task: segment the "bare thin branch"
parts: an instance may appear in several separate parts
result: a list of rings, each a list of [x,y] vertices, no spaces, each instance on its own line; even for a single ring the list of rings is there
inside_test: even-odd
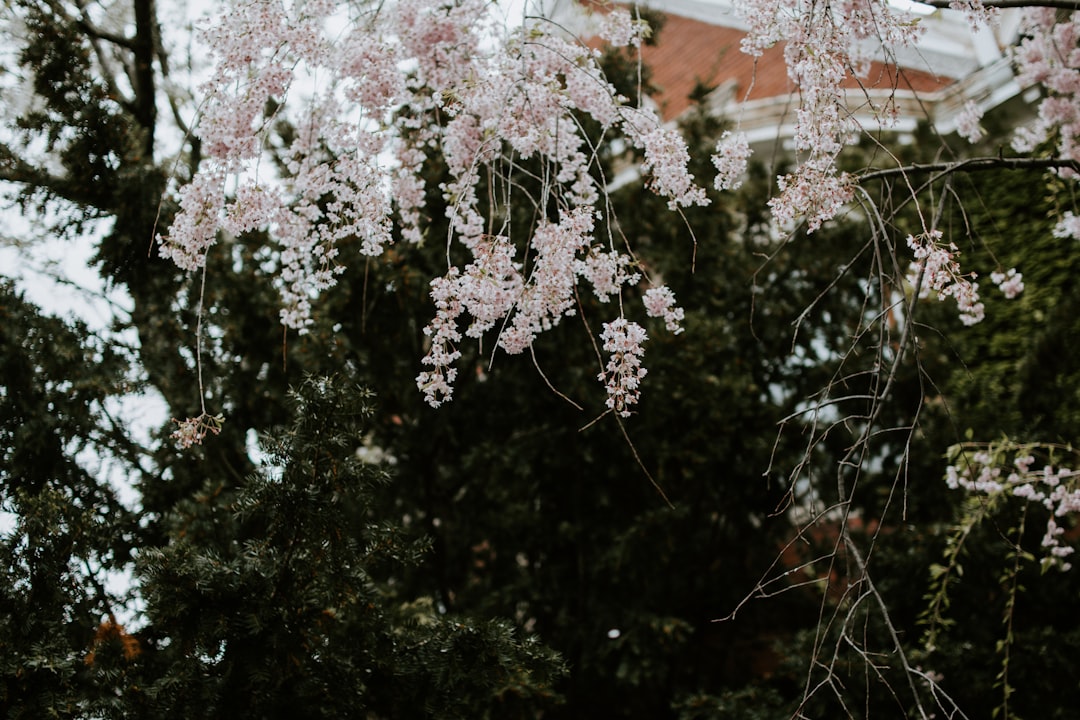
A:
[[[1080,10],[1080,2],[1072,0],[995,0],[981,3],[985,8],[998,8],[1002,9],[1034,7],[1043,7],[1070,10]],[[941,9],[955,9],[954,4],[948,0],[919,0],[922,4]]]
[[[856,176],[857,182],[861,184],[867,181],[911,174],[935,174],[935,180],[945,176],[959,172],[970,172],[995,169],[1070,169],[1080,173],[1080,161],[1067,158],[1042,158],[990,156],[952,162],[930,163],[917,163],[899,167],[868,171]]]

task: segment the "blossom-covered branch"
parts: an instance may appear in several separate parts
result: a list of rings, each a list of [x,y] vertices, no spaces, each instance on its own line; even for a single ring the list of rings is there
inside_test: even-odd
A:
[[[1074,554],[1075,548],[1063,541],[1067,524],[1074,520],[1080,509],[1080,472],[1055,460],[1054,456],[1076,456],[1073,448],[1043,444],[1024,444],[1004,441],[995,443],[967,443],[950,448],[951,464],[947,467],[946,482],[951,489],[961,489],[990,498],[1012,497],[1040,505],[1048,512],[1044,534],[1041,541],[1044,568],[1057,565],[1062,571],[1071,569],[1071,564],[1064,559]],[[1036,454],[1045,459],[1037,463]]]
[[[358,237],[362,255],[377,256],[393,241],[393,222],[407,241],[421,242],[426,234],[421,218],[432,180],[424,170],[425,158],[433,151],[442,155],[450,176],[436,188],[446,200],[450,231],[446,275],[431,282],[436,315],[426,330],[430,347],[416,382],[433,406],[450,399],[462,335],[478,338],[491,330],[506,353],[521,352],[574,308],[577,284],[584,280],[604,302],[641,277],[630,254],[595,236],[604,188],[597,179],[596,156],[578,118],[587,115],[607,133],[618,133],[641,152],[651,189],[677,208],[709,202],[687,169],[690,155],[676,130],[662,124],[657,114],[620,96],[598,67],[598,52],[541,20],[511,30],[494,24],[484,0],[408,1],[371,7],[327,0],[285,6],[268,0],[250,0],[202,31],[215,57],[214,76],[202,87],[208,96],[199,128],[205,158],[195,178],[177,193],[181,211],[168,236],[161,238],[161,252],[188,271],[202,267],[221,230],[235,235],[260,229],[268,234],[277,250],[282,323],[303,333],[312,323],[312,299],[335,283],[344,263],[357,261],[340,254],[342,240]],[[505,157],[516,163],[534,159],[549,170],[542,179],[544,201],[560,208],[558,221],[539,220],[522,243],[488,232],[493,208],[481,203],[480,177]],[[260,160],[272,124],[286,118],[295,124],[295,141],[283,150],[286,173],[272,174]],[[602,31],[610,43],[636,45],[648,27],[622,9],[607,14]],[[677,332],[682,313],[667,288],[652,288],[646,310]],[[526,190],[510,183],[507,207]],[[448,260],[462,248],[471,259],[460,265]]]
[[[612,240],[599,150],[583,128],[587,120],[636,151],[645,184],[675,209],[709,203],[704,190],[689,172],[690,153],[676,129],[662,123],[655,111],[622,98],[600,68],[598,51],[542,17],[528,16],[520,27],[499,23],[484,0],[413,0],[371,5],[327,0],[282,5],[268,0],[245,0],[202,31],[214,61],[198,130],[204,158],[194,178],[176,192],[180,212],[160,251],[187,271],[201,267],[220,234],[266,233],[274,253],[283,324],[302,333],[312,325],[313,302],[355,258],[343,255],[343,242],[356,239],[360,256],[377,257],[397,239],[425,242],[427,197],[442,195],[449,226],[446,273],[430,282],[436,310],[418,384],[433,406],[451,397],[460,339],[495,334],[495,345],[510,353],[521,352],[576,309],[576,291],[583,284],[603,303],[644,278],[646,312],[677,332],[682,314],[669,289],[660,286],[635,262],[632,246]],[[930,173],[930,182],[950,173],[1000,167],[1049,169],[1067,181],[1078,176],[1077,130],[1080,126],[1077,24],[1044,7],[1026,12],[1023,39],[1012,53],[1020,85],[1042,87],[1037,119],[1012,140],[1024,158],[994,157],[858,171],[840,169],[841,155],[858,140],[895,126],[896,94],[863,94],[858,118],[848,106],[849,79],[864,77],[875,57],[896,65],[900,53],[916,51],[924,29],[916,16],[884,0],[856,0],[824,5],[804,0],[736,0],[734,8],[746,26],[741,50],[755,57],[780,44],[795,103],[791,170],[776,178],[776,194],[768,201],[776,227],[786,232],[800,225],[811,233],[850,207],[858,185],[895,176]],[[960,268],[948,241],[913,248],[916,263],[938,259],[958,279],[936,289],[961,299],[962,318],[971,323],[981,316],[973,273]],[[747,135],[738,126],[721,136],[712,159],[720,192],[739,188],[752,152]],[[617,5],[604,10],[598,32],[609,44],[639,47],[648,25]],[[283,120],[292,125],[291,142],[277,149],[280,173],[263,161],[272,128]],[[543,207],[525,233],[500,228],[509,206]],[[995,3],[952,2],[975,26],[994,21]],[[969,103],[959,120],[959,132],[973,141],[981,136],[979,107]],[[530,190],[504,176],[525,163],[536,163],[538,189]],[[998,269],[1008,296],[1024,287],[1015,269]],[[1063,236],[1080,235],[1080,222],[1065,214],[1055,233]],[[503,176],[505,191],[494,201],[483,189],[487,178]],[[437,155],[447,175],[434,178],[425,164]],[[930,226],[912,236],[929,240]],[[1054,158],[1035,149],[1053,146]]]

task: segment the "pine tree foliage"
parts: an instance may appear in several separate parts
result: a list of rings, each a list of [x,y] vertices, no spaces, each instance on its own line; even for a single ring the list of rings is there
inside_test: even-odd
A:
[[[514,717],[517,706],[552,697],[551,682],[560,665],[534,638],[521,640],[509,626],[495,622],[475,622],[439,614],[428,600],[401,595],[394,583],[400,564],[415,564],[426,551],[425,543],[389,521],[389,513],[377,506],[375,489],[395,482],[357,455],[371,414],[368,393],[337,378],[307,379],[294,394],[294,425],[264,442],[267,452],[261,469],[234,491],[212,480],[190,502],[182,503],[168,521],[173,539],[167,547],[140,556],[150,627],[170,628],[167,646],[158,640],[150,663],[164,670],[145,687],[146,704],[160,717],[354,717],[365,711],[379,717]]]
[[[5,281],[0,284],[0,479],[4,514],[13,519],[13,528],[0,539],[0,562],[5,580],[0,584],[0,649],[2,653],[0,705],[7,717],[80,717],[87,709],[89,699],[108,694],[113,684],[87,670],[85,659],[92,650],[98,621],[109,618],[122,599],[106,590],[107,572],[128,569],[139,533],[136,515],[120,501],[102,470],[106,462],[137,472],[142,453],[110,419],[107,402],[122,392],[128,367],[126,358],[91,336],[84,325],[72,325],[42,314]]]

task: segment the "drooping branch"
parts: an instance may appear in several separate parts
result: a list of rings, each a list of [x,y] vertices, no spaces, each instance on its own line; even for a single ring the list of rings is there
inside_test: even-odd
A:
[[[1080,3],[1075,0],[997,0],[980,3],[987,8],[997,8],[1001,9],[1035,7],[1043,7],[1070,10],[1080,10]],[[920,0],[921,4],[940,9],[956,9],[950,0]]]
[[[1070,169],[1080,174],[1080,161],[1068,158],[1005,157],[997,156],[976,158],[952,162],[930,163],[918,163],[892,168],[869,171],[855,176],[858,184],[873,180],[884,179],[898,176],[934,174],[934,180],[959,172],[970,172],[997,169]]]

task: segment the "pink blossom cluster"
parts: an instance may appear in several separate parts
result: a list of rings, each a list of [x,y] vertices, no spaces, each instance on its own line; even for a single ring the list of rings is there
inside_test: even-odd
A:
[[[204,266],[207,251],[216,241],[218,232],[221,227],[225,204],[224,186],[225,182],[225,172],[219,170],[215,172],[203,172],[196,175],[191,182],[183,186],[178,193],[180,211],[173,223],[170,237],[177,239],[161,243],[160,255],[171,260],[181,269],[191,272]]]
[[[648,179],[647,185],[657,194],[669,198],[669,206],[672,210],[693,205],[707,205],[709,201],[703,188],[697,186],[693,177],[686,169],[690,159],[685,142],[677,129],[660,125],[652,112],[642,111],[634,114],[632,121],[625,123],[624,128],[628,136],[645,151],[641,169]]]
[[[1041,544],[1045,554],[1043,566],[1057,565],[1062,570],[1070,570],[1071,564],[1063,560],[1074,553],[1074,548],[1062,542],[1066,529],[1058,523],[1080,511],[1080,472],[1068,468],[1049,465],[1037,468],[1030,447],[1007,445],[1000,447],[990,446],[985,450],[963,455],[965,462],[959,467],[951,465],[946,468],[946,483],[952,489],[961,489],[991,497],[1011,496],[1042,505],[1049,513],[1045,532]],[[1007,462],[1009,454],[1013,455],[1011,464]]]
[[[517,296],[509,324],[500,335],[499,344],[508,353],[517,354],[528,348],[539,334],[558,325],[562,317],[574,314],[575,261],[589,246],[593,229],[593,212],[580,208],[563,216],[559,223],[541,223],[536,229],[532,242],[535,251],[535,259],[530,276]]]
[[[944,243],[941,230],[932,230],[917,236],[907,236],[907,245],[913,251],[914,259],[909,269],[907,280],[918,292],[920,298],[927,298],[934,292],[940,301],[953,297],[958,305],[960,321],[966,325],[981,323],[985,316],[985,307],[981,301],[975,273],[962,273],[958,262],[959,250],[954,243]],[[996,271],[991,273],[991,282],[999,288],[1007,299],[1015,299],[1024,289],[1022,275],[1013,267],[1004,272]]]
[[[676,300],[672,291],[666,286],[659,286],[648,289],[644,296],[644,302],[647,314],[651,317],[664,318],[666,329],[674,334],[684,332],[681,323],[685,316],[684,310],[676,304]]]
[[[631,13],[622,8],[616,7],[603,15],[597,35],[613,47],[640,47],[643,40],[651,35],[651,29],[646,21],[634,18]]]
[[[992,6],[986,6],[982,0],[951,0],[950,5],[950,9],[964,14],[969,23],[974,27],[996,23],[1000,15],[999,8]]]
[[[912,17],[884,0],[850,0],[826,4],[795,0],[737,0],[735,8],[749,28],[741,46],[744,52],[757,56],[776,43],[784,43],[784,54],[789,79],[798,93],[794,142],[799,161],[794,171],[778,179],[779,194],[769,202],[779,227],[787,228],[804,219],[810,233],[838,214],[852,198],[851,179],[837,170],[836,159],[842,149],[856,137],[862,128],[849,114],[843,82],[849,73],[865,74],[869,68],[867,48],[874,44],[887,53],[914,44],[922,31]],[[896,107],[889,101],[876,106],[868,96],[863,104],[883,127],[893,124]],[[726,185],[733,171],[727,168],[733,154],[731,149],[719,148],[714,160],[723,178],[717,186]]]
[[[1066,211],[1056,224],[1052,231],[1053,236],[1060,238],[1070,238],[1080,240],[1080,216],[1075,215],[1072,211]]]
[[[1013,148],[1020,152],[1031,152],[1047,141],[1054,141],[1058,155],[1066,159],[1079,160],[1080,154],[1080,56],[1080,11],[1062,15],[1051,7],[1025,9],[1023,32],[1025,39],[1012,51],[1017,70],[1017,82],[1024,86],[1041,86],[1045,93],[1038,106],[1038,116],[1033,123],[1019,129],[1013,139]],[[1065,169],[1062,174],[1070,178],[1075,174]]]
[[[956,258],[960,252],[954,243],[945,244],[942,239],[942,232],[936,229],[920,235],[907,237],[907,244],[914,254],[914,260],[909,270],[908,280],[917,290],[920,297],[926,298],[933,292],[941,302],[949,297],[955,298],[958,306],[960,320],[966,325],[976,324],[984,318],[985,310],[978,291],[979,285],[974,280],[975,274],[962,275]]]
[[[601,336],[604,351],[611,355],[603,372],[599,374],[598,379],[604,382],[607,392],[607,407],[622,417],[627,417],[632,414],[630,407],[638,402],[640,395],[640,383],[648,371],[640,364],[644,353],[643,344],[647,338],[645,330],[638,324],[621,317],[609,323],[604,323]]]
[[[208,434],[215,435],[220,433],[224,420],[223,416],[211,416],[204,412],[199,416],[186,419],[182,421],[172,420],[178,427],[170,436],[178,445],[182,449],[188,449],[194,446],[202,444]]]
[[[848,174],[837,172],[833,158],[821,156],[800,165],[795,172],[777,178],[777,184],[780,194],[770,199],[768,204],[772,211],[774,220],[780,228],[790,231],[800,219],[805,219],[808,232],[812,232],[837,215],[853,196],[853,185]]]
[[[844,81],[848,75],[862,76],[868,70],[871,51],[893,63],[900,50],[913,47],[923,32],[917,19],[886,0],[844,0],[822,4],[809,0],[736,0],[735,8],[749,31],[742,41],[742,51],[759,58],[765,49],[782,43],[789,81],[798,98],[793,141],[798,159],[793,171],[777,179],[779,192],[770,202],[775,220],[784,230],[803,220],[811,233],[842,210],[852,199],[852,181],[836,169],[840,151],[861,133],[893,126],[898,108],[892,96],[880,102],[868,95],[860,99],[860,112],[869,111],[878,127],[865,128],[850,115]],[[1046,143],[1054,142],[1056,154],[1067,161],[1080,159],[1080,14],[1047,7],[1025,9],[1021,43],[1012,52],[1020,85],[1041,87],[1044,93],[1035,122],[1016,131],[1012,147],[1021,152],[1032,152]],[[732,144],[721,145],[713,159],[720,172],[715,183],[721,189],[730,187],[743,161]],[[980,0],[951,0],[950,9],[963,13],[973,27],[997,22],[999,11]],[[974,143],[982,138],[981,108],[969,101],[958,118],[957,133]],[[1057,227],[1056,233],[1080,238],[1080,229],[1064,222]],[[970,318],[978,317],[977,300],[962,294]],[[1066,178],[1075,175],[1071,169],[1057,171]],[[958,287],[969,291],[974,284]]]
[[[629,248],[595,237],[603,187],[596,171],[597,154],[579,124],[584,114],[641,151],[649,186],[674,208],[707,204],[708,198],[689,172],[687,147],[675,129],[664,126],[654,110],[632,106],[604,77],[595,51],[547,21],[533,19],[513,30],[495,25],[488,0],[402,0],[368,8],[342,0],[313,0],[291,4],[268,0],[234,0],[219,21],[201,30],[214,63],[197,132],[203,140],[204,160],[197,174],[177,191],[180,211],[167,237],[160,238],[160,252],[186,270],[198,269],[219,239],[259,231],[271,239],[273,281],[282,298],[281,322],[303,333],[312,324],[315,302],[356,255],[379,256],[397,234],[413,243],[425,241],[425,199],[434,189],[445,197],[450,228],[445,275],[430,281],[435,314],[425,331],[428,347],[416,382],[432,406],[451,398],[462,340],[497,332],[497,346],[509,353],[521,352],[575,309],[579,282],[605,302],[642,278]],[[637,47],[649,31],[648,24],[619,8],[603,16],[600,32],[612,43]],[[479,191],[481,179],[502,177],[527,159],[538,159],[541,189],[536,197],[506,178],[497,200]],[[557,221],[540,216],[528,234],[493,230],[514,203],[560,208]],[[677,332],[682,314],[670,292],[655,288],[646,294],[646,310]],[[276,163],[266,161],[266,146],[277,141],[271,130],[282,121],[292,125],[290,145],[275,148]],[[441,155],[449,175],[436,189],[424,169],[427,157]]]
[[[1023,292],[1025,286],[1022,279],[1022,274],[1018,272],[1014,267],[1003,273],[995,271],[991,273],[991,280],[1002,292],[1006,299],[1013,299]]]
[[[199,267],[221,231],[233,235],[265,229],[276,245],[278,273],[276,283],[282,297],[281,322],[303,332],[311,322],[311,302],[322,291],[332,286],[342,268],[337,265],[338,243],[357,237],[362,254],[377,255],[391,239],[391,201],[379,155],[388,144],[376,129],[394,107],[402,85],[392,48],[365,55],[353,33],[340,42],[357,53],[348,59],[333,51],[331,18],[340,11],[337,2],[318,0],[289,7],[267,0],[250,0],[238,4],[216,24],[203,29],[203,39],[215,60],[213,76],[201,88],[207,94],[198,128],[206,158],[195,177],[179,190],[180,211],[167,238],[159,238],[162,254],[188,270]],[[285,173],[272,174],[264,168],[263,149],[272,123],[286,117],[281,109],[303,69],[310,75],[330,64],[338,65],[332,87],[312,90],[295,118],[296,141],[283,152]],[[364,109],[351,112],[341,97],[364,100]]]
[[[677,131],[662,126],[656,113],[627,105],[598,69],[596,52],[568,39],[548,33],[544,24],[534,24],[511,36],[506,45],[477,68],[451,92],[443,90],[432,93],[436,107],[449,119],[442,125],[403,136],[406,149],[421,141],[440,147],[453,179],[441,188],[451,202],[448,211],[456,240],[470,250],[473,260],[446,288],[460,300],[460,314],[471,318],[466,335],[478,338],[497,327],[497,344],[506,353],[517,354],[529,348],[538,336],[575,312],[577,287],[583,279],[604,303],[641,278],[631,257],[609,243],[598,243],[594,237],[600,189],[590,172],[595,156],[572,113],[588,113],[605,128],[619,128],[643,153],[651,188],[675,207],[709,202],[688,171],[689,155]],[[497,254],[485,237],[486,220],[477,190],[481,167],[491,171],[508,151],[521,158],[543,157],[553,170],[544,183],[564,207],[557,222],[538,221],[518,262],[515,246],[504,238]],[[605,28],[615,41],[634,43],[646,29],[640,22],[615,12]],[[429,353],[423,363],[436,367],[455,356]],[[417,383],[431,388],[430,376],[421,374]]]
[[[422,331],[428,338],[429,350],[422,360],[423,364],[432,368],[421,372],[416,379],[417,386],[423,393],[428,403],[435,408],[451,398],[457,373],[454,363],[462,355],[455,345],[463,339],[456,322],[462,311],[462,304],[454,285],[459,275],[456,269],[451,269],[446,277],[432,279],[431,284],[431,295],[436,307],[436,316]]]
[[[593,245],[584,260],[575,260],[575,273],[589,282],[597,299],[605,303],[620,293],[623,286],[635,284],[640,280],[641,274],[630,270],[634,262],[628,255],[615,251],[608,251],[599,245]]]
[[[972,143],[978,142],[985,134],[983,129],[980,124],[983,114],[982,110],[974,101],[970,100],[965,103],[963,109],[957,119],[957,133],[962,137]]]
[[[734,133],[726,130],[718,141],[712,161],[717,170],[717,174],[714,180],[714,185],[718,191],[738,189],[742,184],[742,178],[746,171],[751,152],[747,136],[743,132]]]

